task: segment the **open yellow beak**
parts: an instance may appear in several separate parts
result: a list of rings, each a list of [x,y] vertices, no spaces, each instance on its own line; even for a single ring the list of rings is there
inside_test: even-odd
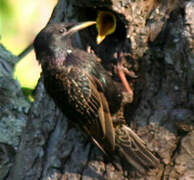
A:
[[[114,33],[114,32],[116,28],[116,19],[115,15],[111,12],[105,11],[99,11],[97,16],[96,23],[98,34],[98,35],[96,40],[98,45],[99,44],[106,38],[106,36],[111,34]]]

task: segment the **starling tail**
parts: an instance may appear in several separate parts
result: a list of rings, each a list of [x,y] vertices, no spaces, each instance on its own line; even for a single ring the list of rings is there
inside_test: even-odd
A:
[[[144,174],[151,168],[157,167],[158,163],[159,165],[159,160],[154,156],[146,146],[145,144],[135,132],[125,125],[120,125],[116,128],[115,132],[116,136],[116,150],[121,158],[126,161],[124,162],[125,166],[126,166],[130,164],[138,171],[142,174]]]

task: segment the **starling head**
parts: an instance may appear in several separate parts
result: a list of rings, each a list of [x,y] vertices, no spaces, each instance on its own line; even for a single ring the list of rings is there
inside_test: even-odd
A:
[[[64,23],[54,24],[50,24],[43,29],[36,37],[34,43],[34,47],[36,55],[36,57],[39,61],[41,64],[41,61],[42,57],[49,56],[55,56],[63,52],[64,54],[71,46],[71,36],[76,32],[87,27],[92,25],[96,23],[95,21],[85,21],[87,22],[79,23]]]

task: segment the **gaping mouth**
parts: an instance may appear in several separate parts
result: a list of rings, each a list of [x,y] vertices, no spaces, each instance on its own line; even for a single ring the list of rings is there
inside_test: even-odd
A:
[[[105,36],[107,36],[115,32],[116,26],[116,17],[112,12],[106,11],[99,11],[97,16],[96,23],[98,34],[96,41],[98,45],[99,44],[107,37]]]

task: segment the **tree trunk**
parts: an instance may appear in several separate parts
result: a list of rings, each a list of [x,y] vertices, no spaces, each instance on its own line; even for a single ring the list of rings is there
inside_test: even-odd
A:
[[[75,41],[77,46],[83,49],[91,48],[94,52],[102,61],[107,70],[111,70],[116,51],[125,55],[128,64],[138,77],[129,81],[134,90],[134,101],[126,107],[125,112],[126,119],[132,128],[145,142],[149,148],[159,158],[161,163],[157,169],[149,172],[146,177],[140,177],[136,175],[130,175],[130,177],[123,171],[118,171],[96,146],[95,146],[69,123],[66,118],[58,109],[50,98],[45,92],[41,78],[35,92],[35,101],[30,108],[28,116],[27,124],[21,137],[20,145],[16,155],[15,161],[8,176],[7,180],[47,180],[78,179],[149,179],[194,179],[194,109],[194,55],[193,51],[194,39],[194,1],[168,0],[159,1],[155,0],[121,0],[123,1],[113,0],[96,1],[82,0],[78,1],[72,0],[59,0],[50,20],[50,22],[64,22],[95,20],[98,10],[110,10],[115,13],[118,21],[116,32],[105,39],[103,43],[97,46],[95,41],[97,33],[95,27],[82,31]]]

